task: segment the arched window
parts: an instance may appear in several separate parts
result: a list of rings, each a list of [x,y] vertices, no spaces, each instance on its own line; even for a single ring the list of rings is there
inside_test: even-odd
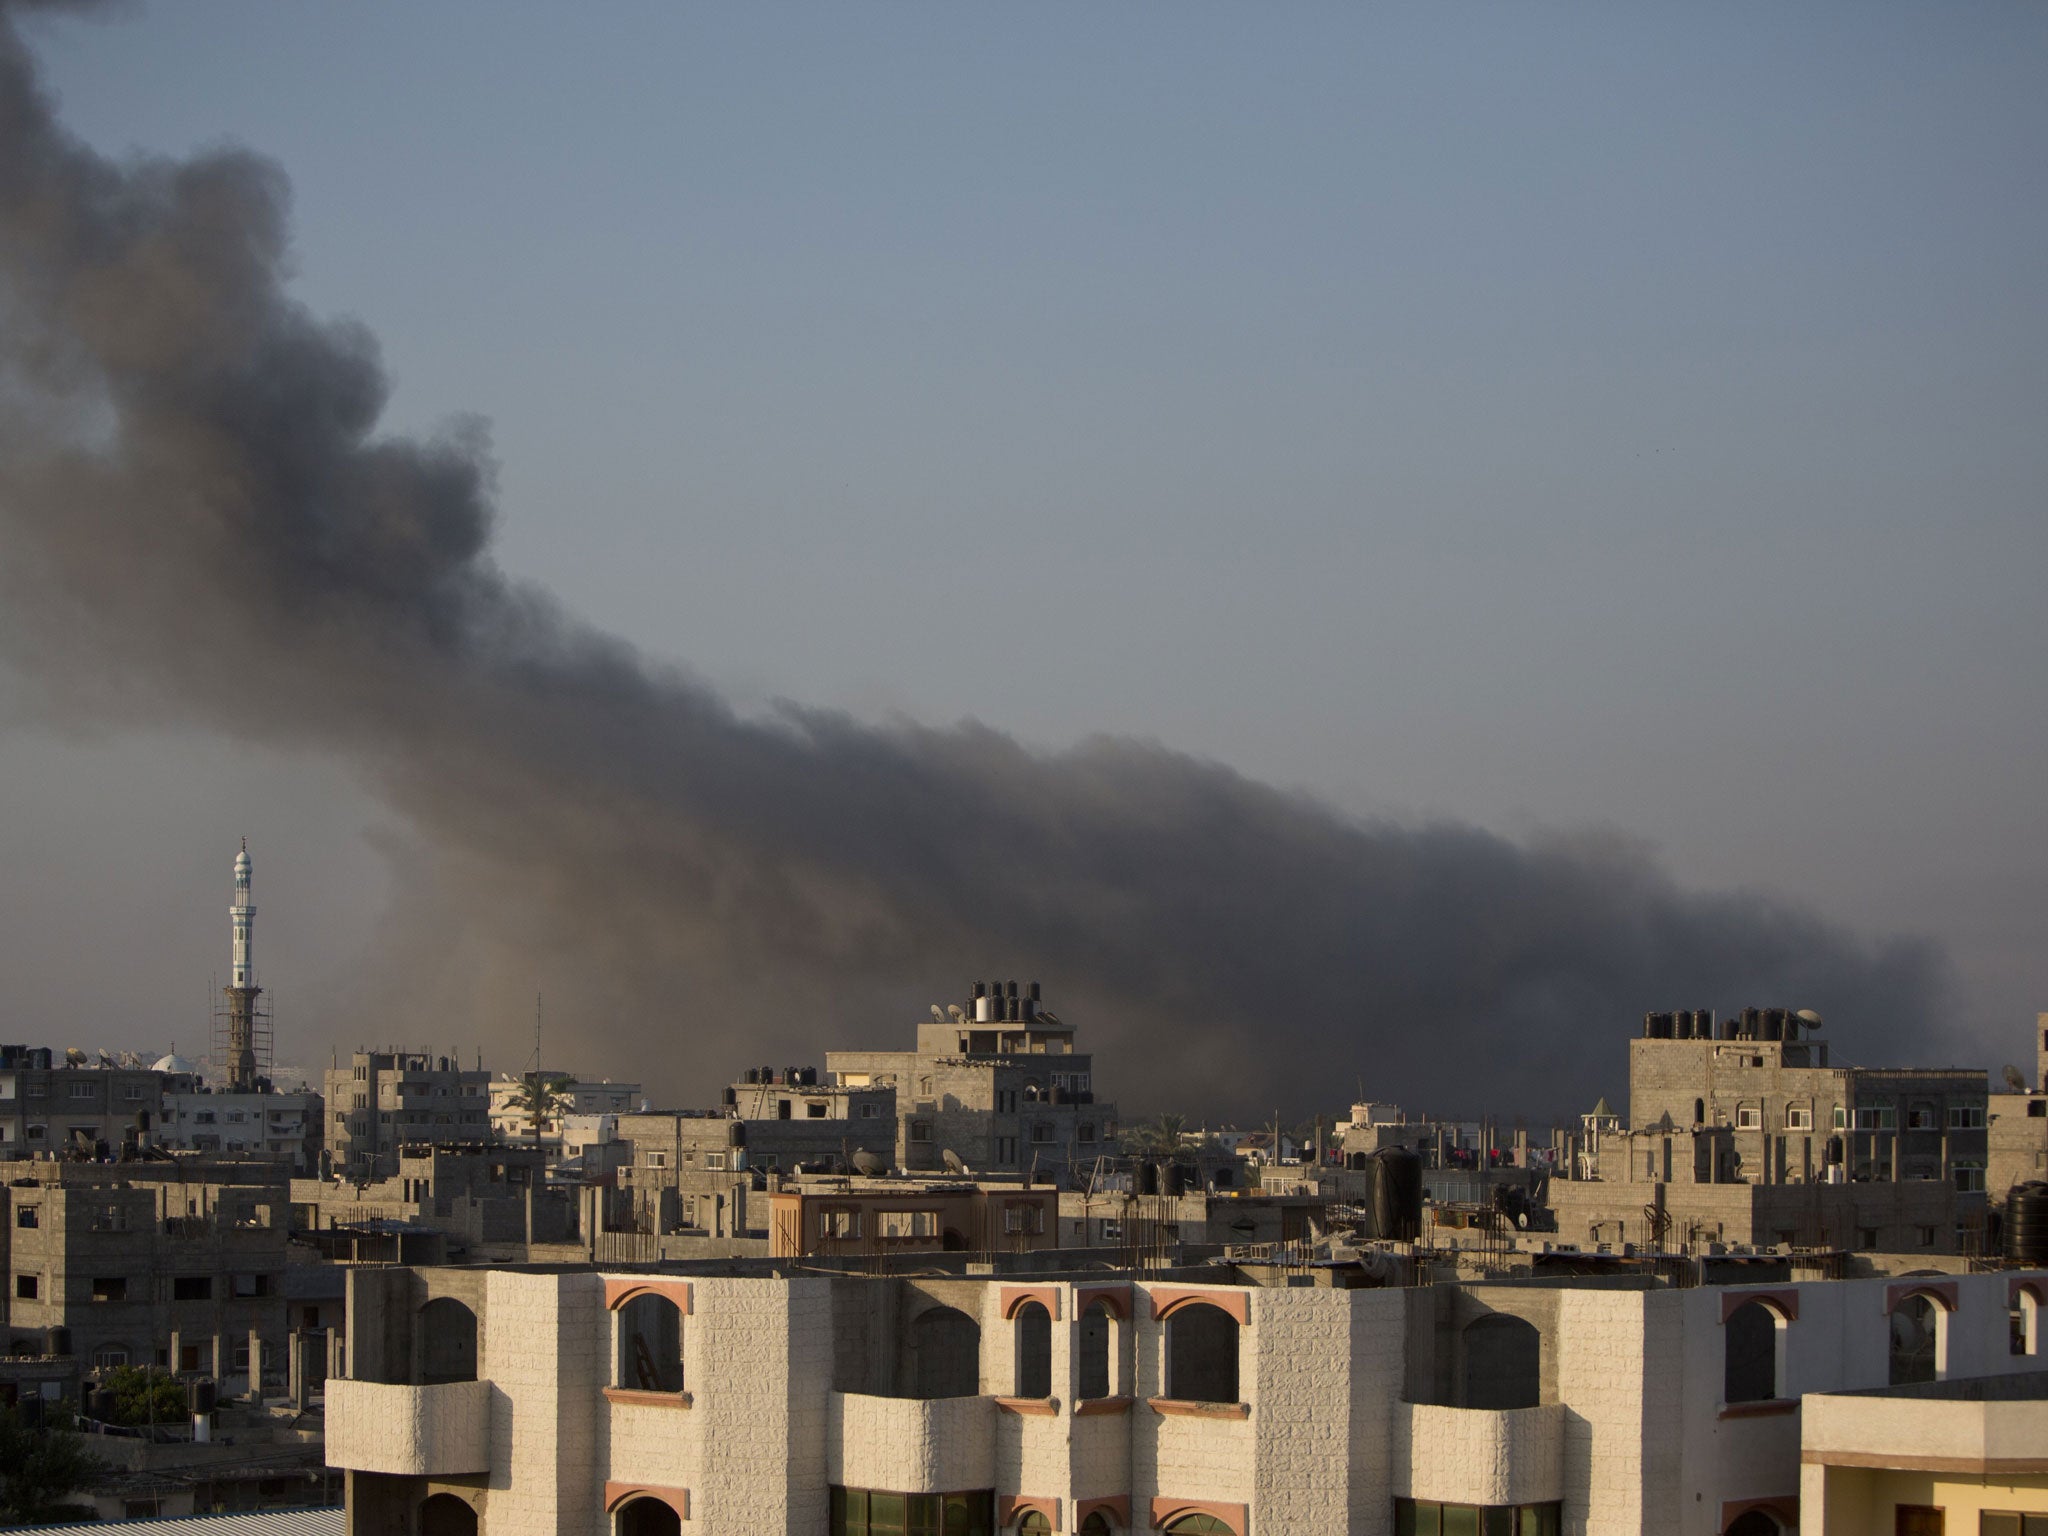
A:
[[[1099,1509],[1090,1513],[1081,1523],[1079,1536],[1114,1536],[1114,1530],[1107,1515]]]
[[[1727,1527],[1725,1536],[1782,1536],[1783,1527],[1771,1514],[1762,1510],[1750,1510],[1739,1517]]]
[[[1044,1513],[1034,1508],[1024,1512],[1017,1520],[1014,1529],[1021,1536],[1051,1536],[1052,1528],[1050,1521]]]
[[[1763,1302],[1752,1301],[1735,1308],[1724,1324],[1724,1402],[1728,1404],[1768,1401],[1783,1397],[1781,1336],[1782,1318]]]
[[[1113,1312],[1108,1302],[1098,1299],[1080,1316],[1078,1327],[1075,1397],[1082,1400],[1106,1398],[1112,1395],[1111,1350],[1113,1335]]]
[[[1704,1125],[1706,1121],[1706,1108],[1703,1098],[1695,1098],[1693,1121],[1694,1125]]]
[[[1015,1360],[1014,1394],[1023,1398],[1046,1398],[1051,1396],[1051,1319],[1046,1307],[1037,1301],[1027,1301],[1015,1310],[1013,1321]]]
[[[418,1315],[418,1326],[422,1335],[422,1382],[429,1385],[478,1379],[478,1325],[475,1313],[461,1301],[446,1296],[428,1301]]]
[[[1943,1313],[1940,1307],[1925,1294],[1907,1296],[1893,1311],[1890,1320],[1889,1381],[1892,1386],[1935,1381],[1940,1369],[1940,1350]]]
[[[652,1497],[640,1497],[631,1500],[619,1508],[616,1519],[616,1536],[680,1536],[681,1522],[677,1511],[663,1500]]]
[[[633,1297],[616,1310],[617,1333],[615,1386],[628,1390],[676,1393],[684,1391],[682,1343],[682,1314],[675,1302],[664,1296],[648,1292]]]
[[[1229,1526],[1217,1517],[1204,1513],[1192,1513],[1175,1520],[1167,1529],[1170,1536],[1235,1536]]]
[[[980,1328],[972,1318],[957,1309],[940,1306],[919,1314],[909,1328],[909,1395],[923,1400],[978,1395],[980,1391],[979,1368]]]
[[[477,1515],[469,1504],[457,1496],[443,1493],[430,1496],[421,1505],[420,1530],[423,1536],[476,1536],[479,1529]]]
[[[1464,1359],[1464,1408],[1504,1410],[1537,1406],[1541,1398],[1541,1336],[1536,1327],[1523,1319],[1499,1313],[1477,1317],[1463,1329]]]
[[[1239,1327],[1232,1315],[1209,1303],[1197,1302],[1178,1307],[1166,1320],[1166,1396],[1177,1400],[1222,1403],[1239,1402]]]

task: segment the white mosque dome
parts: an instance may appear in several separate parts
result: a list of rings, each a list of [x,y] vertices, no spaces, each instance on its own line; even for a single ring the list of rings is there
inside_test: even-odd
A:
[[[153,1063],[152,1070],[163,1073],[185,1074],[189,1075],[196,1074],[199,1070],[196,1064],[172,1052]]]

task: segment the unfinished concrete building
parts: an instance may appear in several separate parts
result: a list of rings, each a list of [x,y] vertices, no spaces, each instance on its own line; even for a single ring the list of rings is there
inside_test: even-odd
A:
[[[465,1069],[453,1057],[398,1050],[358,1050],[347,1067],[332,1067],[325,1075],[326,1148],[332,1171],[359,1179],[387,1178],[396,1174],[400,1147],[427,1143],[481,1144],[490,1140],[488,1072]]]
[[[72,1356],[86,1369],[146,1364],[213,1378],[226,1390],[247,1391],[251,1370],[280,1386],[285,1379],[288,1324],[284,1285],[289,1219],[287,1183],[276,1165],[191,1164],[181,1161],[108,1164],[45,1162],[0,1164],[5,1179],[6,1335],[11,1354]]]
[[[2048,1012],[2037,1016],[2033,1035],[2035,1074],[2031,1090],[2022,1078],[2018,1084],[2001,1083],[1988,1098],[1988,1131],[1987,1186],[1992,1201],[2001,1203],[2014,1185],[2037,1180],[2048,1180]]]
[[[328,1457],[347,1472],[351,1532],[755,1536],[1167,1531],[1183,1536],[1386,1536],[1419,1531],[1605,1536],[1777,1536],[1797,1528],[1802,1490],[1800,1403],[1805,1394],[2034,1372],[2041,1362],[2010,1342],[2013,1296],[2038,1309],[2048,1274],[1975,1274],[1682,1288],[1590,1282],[1416,1285],[1350,1268],[1032,1271],[1007,1273],[880,1278],[680,1266],[634,1272],[363,1269],[350,1275],[348,1379],[328,1384]]]
[[[918,1024],[914,1051],[840,1051],[827,1053],[826,1066],[832,1081],[843,1088],[891,1088],[896,1094],[895,1164],[911,1171],[939,1170],[949,1154],[968,1170],[1016,1172],[1085,1170],[1116,1151],[1116,1107],[1095,1097],[1091,1056],[1075,1051],[1075,1028],[1044,1007],[1038,983],[977,983],[966,1003],[932,1007],[933,1019]]]
[[[1561,1239],[1591,1243],[1784,1245],[1953,1254],[1982,1242],[1987,1160],[1985,1077],[1981,1069],[1884,1069],[1830,1065],[1827,1045],[1810,1037],[1819,1020],[1783,1009],[1750,1009],[1717,1025],[1707,1012],[1652,1013],[1630,1048],[1629,1123],[1589,1123],[1572,1179],[1552,1179],[1547,1196]]]
[[[524,1146],[448,1145],[429,1142],[399,1147],[392,1175],[363,1181],[335,1177],[291,1180],[289,1191],[295,1229],[316,1239],[328,1232],[398,1235],[402,1231],[440,1234],[446,1257],[474,1262],[520,1262],[538,1252],[559,1260],[564,1246],[581,1244],[581,1203],[576,1186],[550,1187],[546,1181],[546,1153]],[[384,1257],[375,1244],[363,1250],[323,1242],[320,1247],[340,1258],[359,1250],[363,1257]]]

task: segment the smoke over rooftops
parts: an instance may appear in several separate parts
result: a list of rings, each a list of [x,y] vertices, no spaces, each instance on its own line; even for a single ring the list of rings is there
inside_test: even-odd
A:
[[[1244,1112],[1337,1103],[1362,1071],[1382,1094],[1442,1106],[1555,1108],[1619,1077],[1622,1044],[1645,1005],[1677,996],[1728,1008],[1779,997],[1816,1005],[1865,1056],[1910,1052],[1939,995],[1940,957],[1918,944],[1866,945],[1805,914],[1750,895],[1683,892],[1641,850],[1604,838],[1521,844],[1471,826],[1368,824],[1153,743],[1111,737],[1043,755],[982,724],[877,727],[796,704],[748,718],[684,670],[650,661],[500,572],[491,555],[491,459],[480,427],[425,442],[377,434],[388,386],[366,330],[312,316],[287,293],[288,184],[276,165],[242,152],[112,163],[61,130],[10,15],[0,13],[0,641],[58,706],[110,721],[176,722],[348,758],[417,830],[423,895],[449,954],[391,954],[384,1034],[523,1036],[536,974],[581,996],[591,1027],[576,1059],[691,1092],[764,1053],[795,1060],[833,1044],[906,1044],[923,998],[989,970],[1042,976],[1124,1100]]]

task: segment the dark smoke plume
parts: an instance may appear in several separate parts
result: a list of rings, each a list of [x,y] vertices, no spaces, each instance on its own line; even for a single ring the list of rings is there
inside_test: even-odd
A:
[[[973,978],[1040,978],[1130,1106],[1299,1114],[1341,1106],[1362,1074],[1370,1092],[1446,1109],[1569,1109],[1621,1080],[1622,1042],[1643,1008],[1784,1003],[1822,1008],[1858,1056],[1880,1059],[1930,1023],[1942,967],[1923,947],[1872,948],[1767,899],[1682,892],[1640,852],[1598,840],[1525,846],[1468,826],[1366,824],[1153,744],[1111,738],[1043,756],[984,726],[879,728],[804,707],[744,718],[702,683],[574,620],[492,562],[490,460],[479,436],[424,443],[376,435],[388,388],[369,334],[312,316],[286,292],[287,184],[275,165],[241,152],[111,163],[60,129],[6,6],[0,4],[0,541],[5,643],[18,669],[99,718],[197,726],[350,758],[417,831],[407,872],[453,955],[390,957],[391,992],[367,1001],[356,1038],[441,1040],[495,1031],[502,1063],[519,1059],[534,986],[543,978],[581,1038],[550,1053],[583,1069],[642,1074],[658,1092],[701,1104],[742,1064],[812,1060],[825,1045],[905,1043],[928,998],[960,998]]]

